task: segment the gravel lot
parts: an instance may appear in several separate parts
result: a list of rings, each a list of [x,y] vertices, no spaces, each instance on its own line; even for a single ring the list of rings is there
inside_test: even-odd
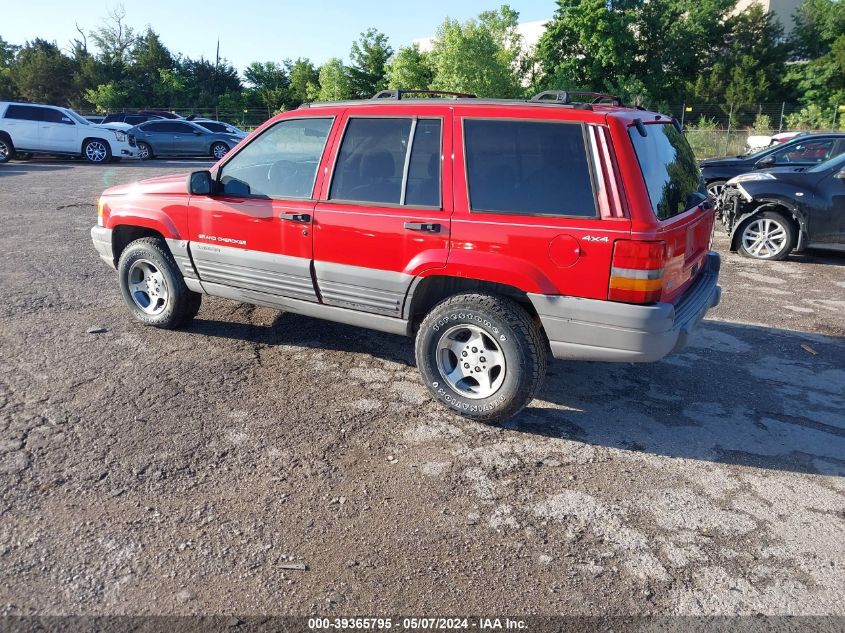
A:
[[[112,271],[100,262],[89,240],[96,199],[103,187],[192,167],[192,163],[158,162],[97,167],[69,161],[0,164],[0,578],[0,614],[579,614],[845,614],[845,257],[814,254],[766,265],[727,254],[722,236],[724,300],[685,352],[648,366],[553,362],[541,398],[504,427],[482,426],[449,414],[433,402],[417,378],[411,340],[208,298],[192,326],[180,332],[153,331],[130,320]]]

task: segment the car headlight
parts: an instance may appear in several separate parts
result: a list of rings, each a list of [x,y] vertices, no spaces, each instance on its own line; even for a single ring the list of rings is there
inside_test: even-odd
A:
[[[118,142],[125,142],[126,140],[126,135],[124,132],[118,131],[114,131],[115,137]]]
[[[776,179],[773,174],[766,172],[749,172],[751,173],[742,174],[728,180],[726,184],[730,185],[745,182],[767,180],[772,180]]]

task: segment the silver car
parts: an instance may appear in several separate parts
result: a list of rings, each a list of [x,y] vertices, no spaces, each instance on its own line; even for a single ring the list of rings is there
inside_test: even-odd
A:
[[[183,120],[153,120],[135,126],[130,132],[135,137],[141,160],[147,160],[161,156],[209,156],[218,160],[227,154],[243,137],[239,134],[223,132],[213,132],[195,123]]]

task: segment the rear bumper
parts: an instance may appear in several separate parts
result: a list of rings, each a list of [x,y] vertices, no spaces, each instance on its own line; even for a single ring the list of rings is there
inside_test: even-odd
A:
[[[111,268],[115,268],[112,243],[112,230],[98,226],[94,226],[91,230],[91,235],[94,246],[100,256]]]
[[[681,349],[686,345],[689,334],[703,318],[709,309],[719,304],[722,289],[717,285],[721,257],[712,251],[708,256],[705,269],[677,303],[659,303],[643,306],[607,301],[548,295],[528,294],[540,317],[555,357],[560,359],[614,362],[651,362],[659,360],[668,354]]]

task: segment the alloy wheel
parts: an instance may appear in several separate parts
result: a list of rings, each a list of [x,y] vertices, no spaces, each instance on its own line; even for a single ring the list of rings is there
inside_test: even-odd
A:
[[[481,399],[489,397],[498,391],[504,381],[506,373],[506,365],[505,356],[499,344],[485,331],[479,327],[471,324],[462,324],[451,328],[442,335],[437,344],[436,357],[438,370],[443,378],[454,391],[467,398],[474,399]]]
[[[164,311],[168,304],[169,294],[167,283],[161,271],[149,260],[140,259],[132,263],[128,273],[128,286],[130,294],[135,305],[147,315],[154,316]]]
[[[107,149],[103,143],[99,141],[90,141],[85,147],[86,158],[90,161],[96,163],[103,162],[107,156]]]
[[[786,228],[779,222],[770,218],[757,218],[747,224],[742,233],[742,243],[745,251],[754,258],[769,259],[781,253],[788,243],[788,234]]]

